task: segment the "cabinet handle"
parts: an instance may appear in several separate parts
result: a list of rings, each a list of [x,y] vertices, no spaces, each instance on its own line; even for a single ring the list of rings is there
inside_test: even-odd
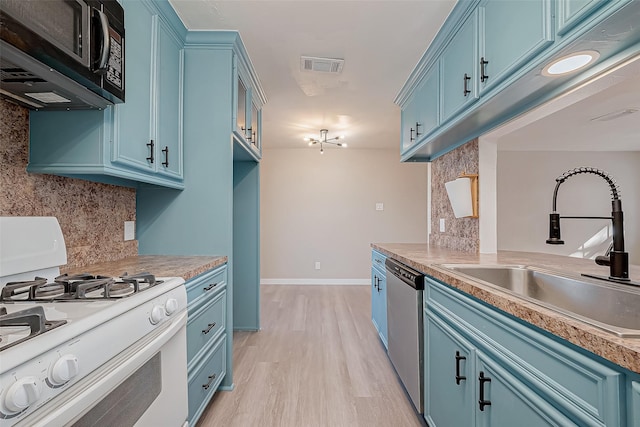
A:
[[[490,62],[486,61],[484,57],[482,57],[480,61],[480,72],[481,76],[480,78],[481,82],[486,82],[484,81],[488,80],[489,76],[485,74],[486,70],[485,66]]]
[[[211,330],[213,328],[216,326],[216,322],[215,322],[211,324],[208,324],[208,328],[202,331],[203,334],[208,334]]]
[[[241,127],[241,129],[244,133],[245,137],[250,143],[252,139],[252,127],[247,128],[243,127]]]
[[[419,127],[422,126],[419,122],[416,122],[416,139],[422,134],[419,131]]]
[[[468,88],[468,81],[472,78],[466,73],[465,72],[463,81],[464,83],[463,87],[464,87],[463,94],[465,97],[471,92]]]
[[[154,140],[150,140],[150,143],[147,143],[146,146],[149,147],[150,151],[150,155],[145,159],[147,160],[151,163],[153,164],[154,162]]]
[[[374,275],[374,288],[378,289],[378,279],[376,275]]]
[[[461,376],[460,373],[460,361],[462,360],[466,360],[466,357],[460,355],[459,351],[456,351],[455,359],[456,361],[456,374],[455,376],[456,384],[459,385],[461,380],[467,380],[466,376]]]
[[[378,293],[382,290],[380,284],[382,280],[383,279],[377,278],[377,285]]]
[[[219,284],[218,283],[218,282],[214,283],[213,283],[208,286],[203,288],[204,291],[208,291],[212,289]]]
[[[255,146],[257,144],[256,133],[254,130],[252,133],[251,144],[252,142]]]
[[[487,382],[491,382],[490,378],[484,376],[484,372],[482,371],[481,371],[478,378],[479,382],[479,401],[478,399],[479,407],[480,411],[484,411],[484,407],[486,406],[490,406],[491,405],[491,401],[489,400],[485,400],[484,389],[484,384]]]
[[[208,376],[208,380],[209,380],[207,383],[202,385],[202,386],[204,390],[208,390],[210,387],[212,383],[215,379],[217,375],[216,374],[212,374],[214,375]]]
[[[415,130],[412,128],[410,128],[410,142],[413,142],[415,140],[414,135]]]
[[[161,150],[164,154],[165,156],[165,160],[166,161],[162,162],[162,165],[168,168],[169,167],[168,152],[169,154],[168,146],[165,146],[165,148]]]

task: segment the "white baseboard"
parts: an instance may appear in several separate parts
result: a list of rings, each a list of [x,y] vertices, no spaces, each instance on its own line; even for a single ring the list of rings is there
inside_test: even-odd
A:
[[[371,278],[367,278],[365,279],[261,279],[260,284],[263,285],[371,285]]]

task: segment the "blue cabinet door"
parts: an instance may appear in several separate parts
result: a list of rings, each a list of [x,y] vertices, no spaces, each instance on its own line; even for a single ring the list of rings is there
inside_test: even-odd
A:
[[[478,350],[476,354],[476,376],[472,379],[477,389],[477,398],[474,406],[477,414],[476,427],[501,427],[505,426],[534,427],[560,426],[567,427],[577,425],[561,413],[553,406],[542,398],[513,375],[501,367],[498,362]]]
[[[385,347],[388,348],[387,331],[387,318],[386,295],[386,275],[376,268],[372,266],[371,273],[371,299],[372,321]]]
[[[401,152],[404,152],[411,148],[416,142],[416,135],[415,133],[417,117],[417,97],[415,92],[412,97],[402,110],[401,115]]]
[[[477,45],[477,11],[474,11],[470,17],[464,22],[444,51],[440,60],[441,102],[442,122],[444,123],[477,98]]]
[[[552,26],[552,9],[550,0],[484,0],[479,7],[480,60],[477,66],[481,92],[486,90],[501,82],[534,56],[553,43]]]
[[[640,427],[640,381],[631,381],[630,387],[631,393],[631,406],[628,412],[629,416],[628,417],[631,421],[630,425],[633,427]]]
[[[416,140],[431,133],[439,123],[439,72],[438,67],[433,67],[425,76],[422,84],[416,91],[416,105],[417,109],[416,116]]]
[[[564,35],[592,13],[609,2],[611,0],[557,0],[557,35]]]
[[[115,127],[113,161],[134,168],[152,172],[156,170],[157,159],[155,155],[155,143],[151,137],[152,115],[151,107],[152,85],[154,81],[152,74],[152,56],[155,49],[155,36],[157,28],[157,18],[143,1],[132,0],[126,0],[122,3],[125,10],[125,23],[127,40],[132,41],[127,43],[125,53],[126,75],[125,81],[126,93],[126,103],[115,105]],[[151,160],[153,154],[153,163]]]
[[[471,345],[442,320],[427,311],[425,315],[424,364],[424,415],[429,427],[468,426],[474,426],[474,375],[475,353]]]
[[[157,168],[158,173],[182,180],[183,175],[182,144],[183,146],[182,123],[183,53],[182,44],[178,38],[174,36],[167,24],[160,20],[158,31],[158,44],[156,60],[156,69],[157,83],[154,103],[157,109],[156,142],[156,148],[158,157]]]

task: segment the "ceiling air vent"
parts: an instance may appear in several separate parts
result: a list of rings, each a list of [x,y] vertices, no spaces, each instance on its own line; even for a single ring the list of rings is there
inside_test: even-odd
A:
[[[302,56],[301,59],[301,71],[311,71],[327,73],[332,73],[337,74],[341,73],[344,65],[344,59],[314,57]]]

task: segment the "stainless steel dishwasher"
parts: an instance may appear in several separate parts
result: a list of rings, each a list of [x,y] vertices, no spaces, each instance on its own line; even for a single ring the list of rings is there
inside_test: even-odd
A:
[[[391,258],[387,258],[385,262],[387,285],[388,353],[389,357],[417,412],[423,413],[423,310],[422,306],[425,275]]]

